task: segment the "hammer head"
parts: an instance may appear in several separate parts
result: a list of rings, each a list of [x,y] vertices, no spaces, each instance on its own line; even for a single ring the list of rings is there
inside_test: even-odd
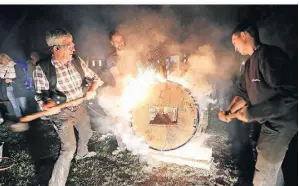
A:
[[[13,124],[12,124],[8,126],[8,129],[13,132],[23,132],[28,130],[29,128],[29,124],[27,123],[19,123],[21,122]]]

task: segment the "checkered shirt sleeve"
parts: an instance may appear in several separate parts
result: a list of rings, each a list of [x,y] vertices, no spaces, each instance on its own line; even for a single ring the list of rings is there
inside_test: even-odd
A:
[[[35,88],[36,93],[38,93],[35,95],[35,99],[40,106],[43,102],[41,99],[41,98],[38,94],[43,93],[40,91],[45,90],[49,90],[49,83],[46,77],[41,68],[42,67],[36,66],[35,70],[33,72],[33,77]]]

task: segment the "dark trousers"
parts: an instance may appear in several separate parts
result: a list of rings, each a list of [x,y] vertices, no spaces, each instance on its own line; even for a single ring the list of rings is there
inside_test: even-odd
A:
[[[254,186],[273,186],[284,185],[284,181],[282,172],[281,167],[283,161],[290,142],[297,132],[298,130],[297,125],[293,124],[286,123],[285,126],[275,130],[268,126],[262,125],[259,138],[257,145],[257,153],[258,153],[253,182]]]

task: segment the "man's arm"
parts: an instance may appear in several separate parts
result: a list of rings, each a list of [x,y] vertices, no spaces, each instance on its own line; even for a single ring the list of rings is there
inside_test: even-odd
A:
[[[36,91],[35,98],[35,99],[42,110],[42,104],[43,106],[44,102],[42,99],[42,91],[46,91],[49,90],[49,83],[45,75],[42,70],[39,66],[36,66],[35,70],[33,72],[33,79],[35,87],[35,93]]]
[[[284,115],[288,112],[293,112],[293,108],[298,104],[298,87],[296,82],[297,80],[297,68],[288,58],[286,54],[281,51],[278,51],[272,54],[276,56],[264,57],[263,58],[260,65],[260,69],[261,73],[264,78],[265,82],[272,88],[278,92],[273,97],[266,101],[252,106],[248,108],[247,112],[249,120],[254,120],[260,122],[273,118],[277,118]]]
[[[243,98],[239,96],[235,96],[231,103],[227,108],[226,111],[230,111],[230,113],[234,113],[236,112],[245,106],[246,106],[246,102]]]
[[[56,108],[54,106],[56,106],[55,102],[53,101],[49,98],[42,96],[43,92],[49,90],[49,83],[45,75],[42,70],[39,66],[36,66],[35,70],[33,72],[33,79],[35,86],[36,96],[35,94],[35,99],[42,111],[43,110],[48,110],[47,116],[48,116],[60,113],[60,109],[58,108]]]
[[[53,101],[45,95],[43,95],[43,91],[48,91],[49,89],[49,83],[45,75],[42,70],[39,66],[36,66],[35,70],[33,72],[33,79],[35,87],[35,93],[36,91],[35,98],[35,99],[42,110],[47,110],[47,109],[56,105]]]
[[[218,118],[222,121],[226,122],[230,122],[232,120],[230,119],[229,119],[228,115],[233,114],[237,112],[249,103],[250,103],[249,100],[247,92],[246,84],[244,74],[241,74],[241,75],[238,79],[235,87],[236,91],[236,95],[233,99],[229,106],[227,107],[225,111],[220,111],[218,114]]]
[[[241,75],[238,79],[236,83],[235,89],[236,93],[236,96],[235,96],[230,104],[225,111],[226,114],[231,114],[236,112],[246,105],[249,100],[247,92],[246,84],[244,74],[241,74]]]
[[[238,96],[235,96],[231,103],[227,108],[225,111],[221,111],[218,113],[218,117],[221,121],[228,122],[229,122],[233,119],[228,116],[231,114],[233,114],[237,112],[242,108],[245,106],[246,106],[246,101],[242,100],[244,99]]]

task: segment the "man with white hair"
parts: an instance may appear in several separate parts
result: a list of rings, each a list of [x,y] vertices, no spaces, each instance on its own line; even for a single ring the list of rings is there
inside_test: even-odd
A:
[[[77,130],[79,135],[77,154],[75,159],[77,160],[96,155],[96,152],[88,152],[87,144],[92,135],[89,116],[83,103],[70,107],[65,108],[61,110],[53,106],[79,98],[83,96],[82,85],[84,78],[86,78],[92,81],[90,88],[86,95],[87,100],[92,99],[96,94],[96,89],[103,83],[94,72],[90,70],[81,58],[73,53],[75,50],[72,35],[67,31],[63,29],[54,29],[47,32],[46,37],[47,44],[53,55],[39,61],[33,74],[36,92],[36,99],[42,110],[49,110],[50,114],[48,116],[53,122],[56,128],[61,141],[61,149],[59,157],[55,164],[49,184],[51,186],[64,186],[67,180],[71,161],[76,150],[76,140],[74,130],[74,126]]]

